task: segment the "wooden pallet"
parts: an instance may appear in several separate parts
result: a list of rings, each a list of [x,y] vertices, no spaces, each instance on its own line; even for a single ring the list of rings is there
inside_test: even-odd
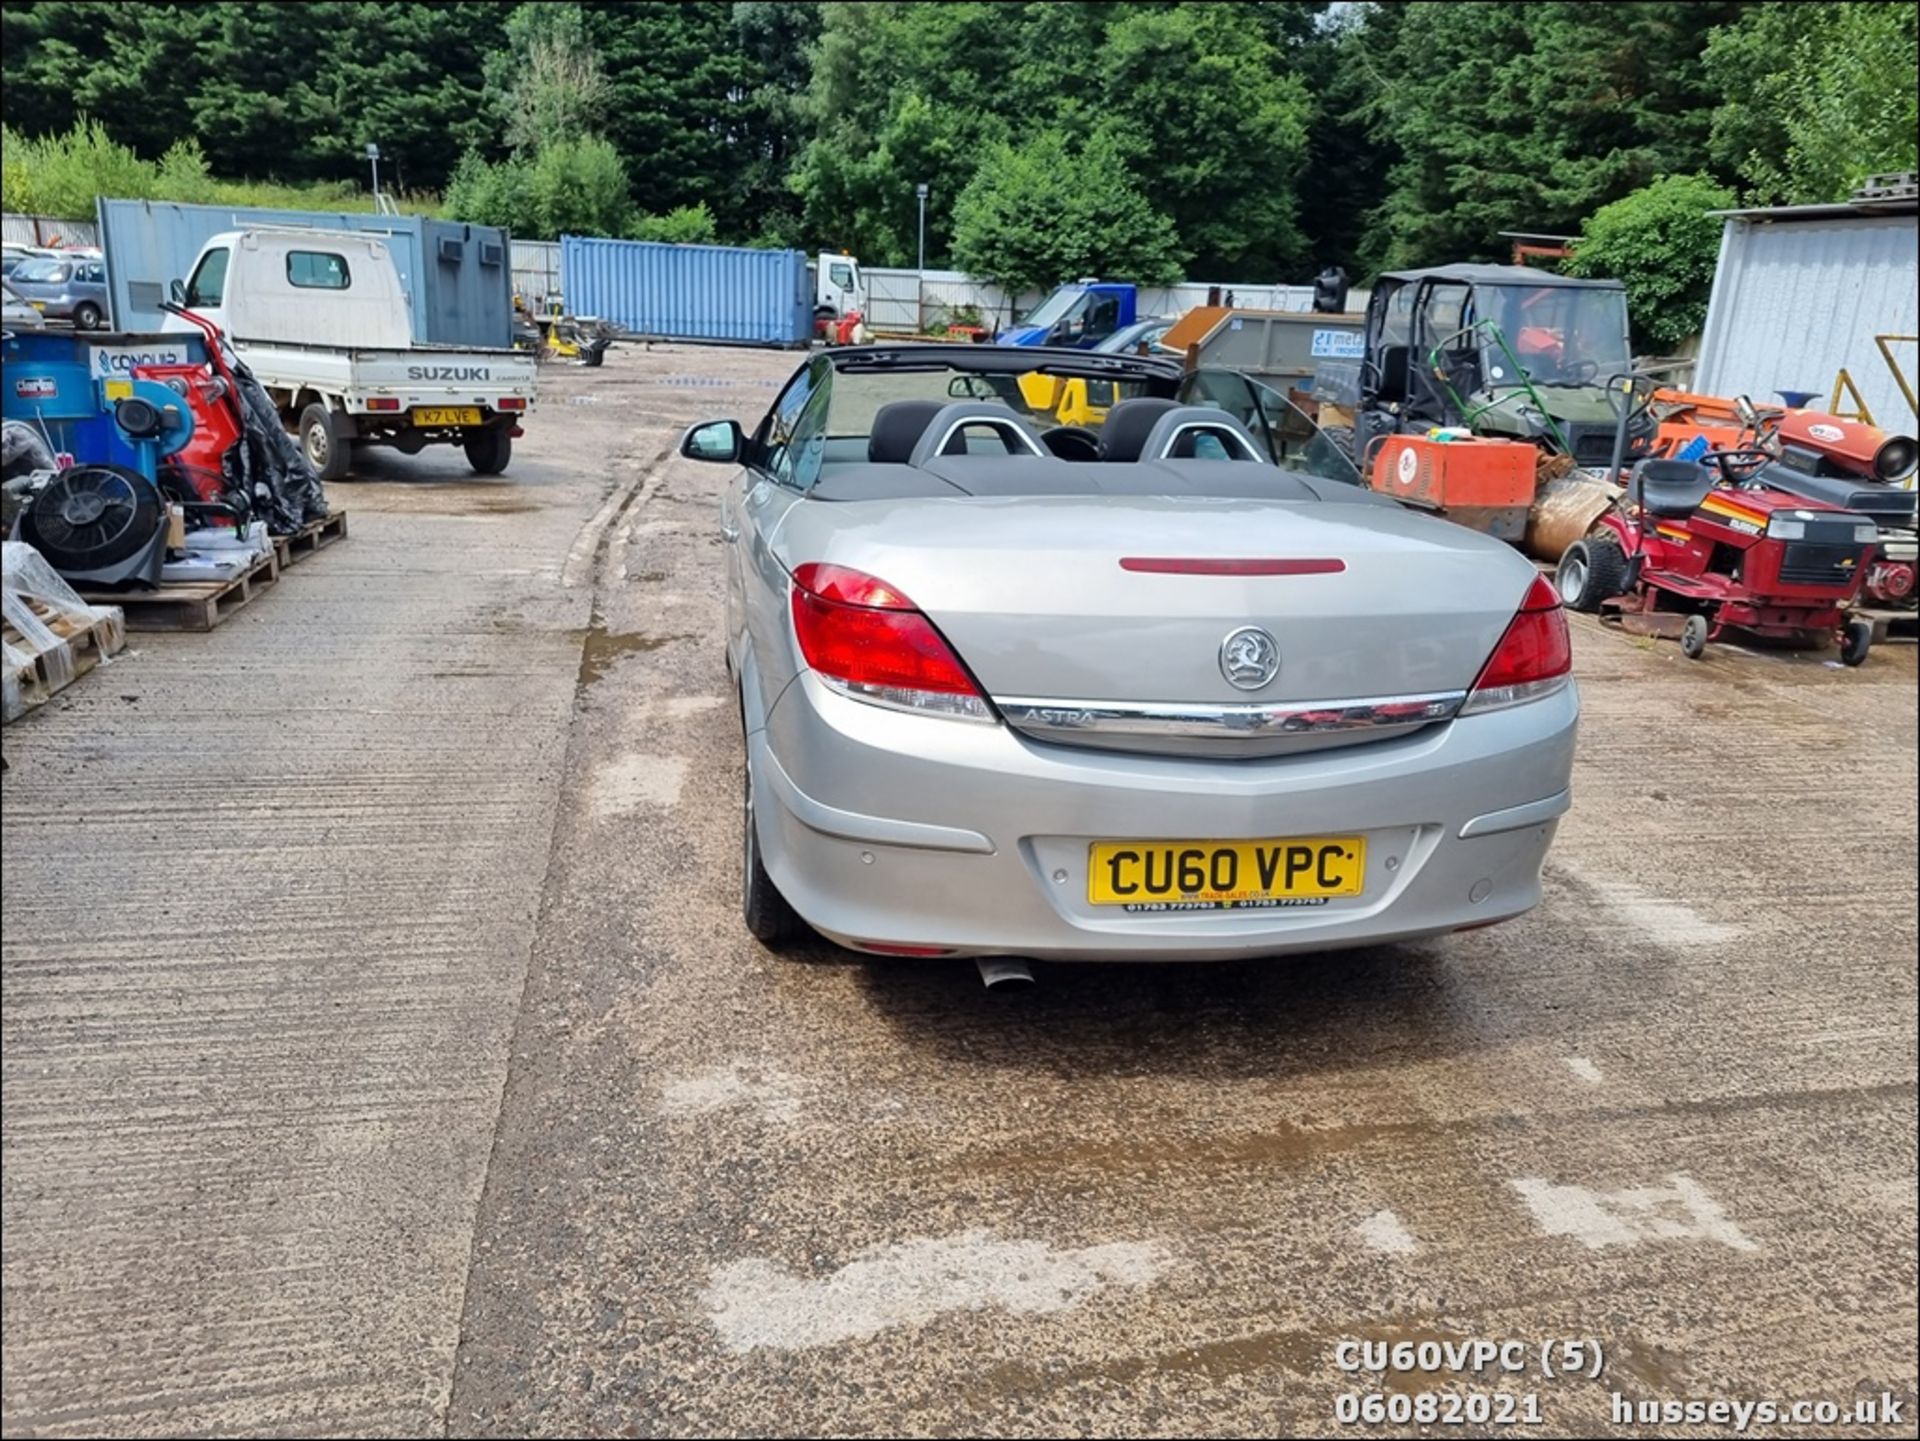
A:
[[[83,598],[94,604],[111,604],[123,607],[128,631],[210,631],[279,580],[280,562],[277,548],[260,556],[247,570],[225,581],[170,582],[153,591],[106,592],[82,592]]]
[[[125,625],[119,612],[87,622],[60,612],[29,596],[21,596],[38,620],[57,636],[59,643],[52,652],[38,652],[9,624],[4,627],[4,641],[15,653],[29,657],[15,673],[25,711],[35,708],[97,666],[105,658],[125,648]]]
[[[348,532],[346,511],[334,511],[322,519],[308,523],[292,535],[276,537],[274,542],[278,555],[279,566],[283,569],[346,537]]]

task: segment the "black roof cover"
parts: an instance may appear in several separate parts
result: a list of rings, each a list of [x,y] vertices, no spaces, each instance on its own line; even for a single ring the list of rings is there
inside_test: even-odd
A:
[[[1616,279],[1580,279],[1526,266],[1486,264],[1457,264],[1453,265],[1384,273],[1378,279],[1382,281],[1412,281],[1427,278],[1443,279],[1477,285],[1503,285],[1624,290],[1623,283]]]

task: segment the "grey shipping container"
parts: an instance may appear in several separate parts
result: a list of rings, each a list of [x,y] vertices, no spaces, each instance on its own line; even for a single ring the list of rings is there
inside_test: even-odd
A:
[[[1224,313],[1199,343],[1199,362],[1202,367],[1240,370],[1281,388],[1302,388],[1326,364],[1356,361],[1363,349],[1364,315],[1353,312],[1337,314],[1236,310]]]
[[[562,236],[562,272],[568,309],[577,316],[601,319],[632,335],[739,344],[789,346],[806,344],[812,336],[812,298],[805,255],[797,251],[638,242]]]
[[[174,279],[185,279],[203,244],[214,235],[231,230],[260,227],[297,227],[380,233],[387,238],[412,310],[414,341],[422,344],[506,348],[513,342],[509,235],[502,229],[417,216],[243,208],[102,198],[97,204],[99,240],[106,257],[113,324],[123,331],[159,331],[164,316],[159,307]]]

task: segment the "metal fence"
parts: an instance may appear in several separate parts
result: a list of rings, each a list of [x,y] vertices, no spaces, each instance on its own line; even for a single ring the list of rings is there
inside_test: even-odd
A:
[[[556,242],[515,241],[511,243],[512,284],[514,293],[522,298],[531,309],[537,312],[546,310],[548,301],[561,301],[563,297],[560,244]]]
[[[1044,299],[1044,290],[1012,295],[1001,287],[958,271],[868,268],[864,272],[868,288],[868,326],[879,333],[910,332],[975,320],[992,331],[1005,328]],[[1301,312],[1311,310],[1312,286],[1189,281],[1169,287],[1143,287],[1138,293],[1138,313],[1142,318],[1178,315],[1218,294],[1218,302],[1253,309]]]
[[[50,217],[9,213],[0,217],[0,226],[6,243],[40,246],[67,245],[98,245],[97,226],[91,221],[63,220]]]

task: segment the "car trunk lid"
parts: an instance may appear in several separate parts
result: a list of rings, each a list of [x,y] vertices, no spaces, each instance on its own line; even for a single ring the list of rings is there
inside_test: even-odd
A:
[[[812,559],[856,568],[894,585],[931,619],[1011,725],[1049,741],[1164,754],[1262,755],[1399,736],[1452,716],[1516,612],[1535,572],[1516,552],[1480,534],[1391,507],[1349,503],[1104,496],[892,500],[793,507],[777,547],[790,567]],[[1242,561],[1267,562],[1278,574],[1231,574]]]

